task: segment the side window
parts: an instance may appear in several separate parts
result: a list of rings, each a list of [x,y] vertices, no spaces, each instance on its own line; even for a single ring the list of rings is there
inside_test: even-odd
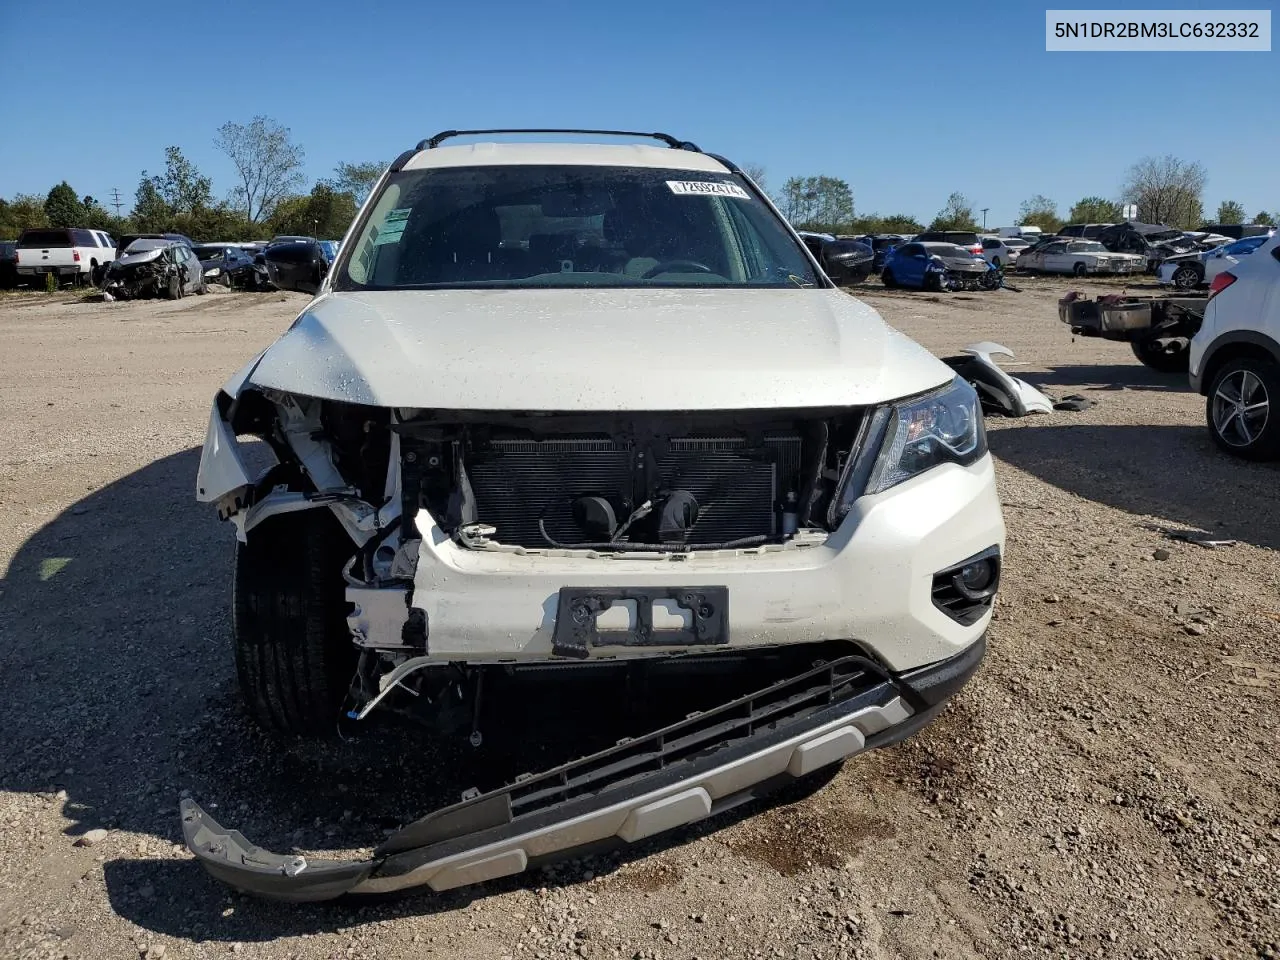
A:
[[[1067,245],[1063,243],[1052,243],[1044,248],[1044,253],[1064,253],[1067,249]]]
[[[822,255],[822,242],[819,238],[806,236],[802,238],[804,244],[815,257],[820,260]]]
[[[96,247],[97,243],[90,231],[78,229],[72,229],[70,233],[73,246],[80,247]]]

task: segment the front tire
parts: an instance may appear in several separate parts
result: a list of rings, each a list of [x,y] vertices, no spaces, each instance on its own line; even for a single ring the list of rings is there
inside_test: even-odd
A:
[[[250,715],[257,724],[268,729],[313,736],[333,733],[356,665],[356,653],[346,622],[345,582],[341,571],[354,549],[327,510],[315,509],[271,518],[250,533],[248,543],[236,545],[233,591],[233,639],[239,686]]]
[[[1073,275],[1078,278],[1082,278],[1086,276],[1087,272],[1087,266],[1083,263],[1076,263],[1073,268]]]
[[[1273,460],[1280,456],[1280,366],[1270,359],[1251,356],[1229,359],[1214,375],[1206,400],[1206,418],[1209,431],[1215,443],[1227,453],[1245,459],[1259,461]]]
[[[1189,290],[1199,286],[1201,282],[1201,278],[1198,272],[1187,264],[1178,268],[1172,276],[1171,280],[1172,284],[1176,289],[1183,290]]]
[[[881,276],[883,285],[887,288],[893,289],[898,287],[899,285],[891,269],[885,268]]]

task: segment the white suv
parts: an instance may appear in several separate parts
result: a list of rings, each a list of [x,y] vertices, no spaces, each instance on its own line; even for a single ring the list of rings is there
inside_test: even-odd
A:
[[[281,338],[234,376],[215,397],[196,492],[237,528],[233,637],[243,695],[259,723],[298,732],[332,731],[340,714],[357,721],[377,705],[412,709],[437,727],[461,711],[474,744],[483,738],[481,691],[515,678],[578,674],[598,690],[622,677],[645,676],[650,706],[662,707],[679,677],[695,678],[702,700],[692,714],[671,704],[666,726],[433,815],[389,838],[368,861],[312,864],[252,848],[187,800],[182,811],[187,843],[210,871],[242,889],[299,900],[427,885],[440,890],[523,870],[532,861],[608,840],[632,841],[712,814],[778,783],[900,739],[929,722],[979,665],[1000,573],[1004,529],[978,399],[968,382],[829,281],[772,204],[733,163],[661,134],[660,146],[512,142],[441,146],[449,131],[399,156],[371,193],[316,297]],[[262,476],[251,474],[238,437],[263,437],[279,461]]]
[[[1190,375],[1192,385],[1206,396],[1206,420],[1213,439],[1226,452],[1249,459],[1264,460],[1280,458],[1280,233],[1272,236],[1253,253],[1214,277],[1203,321],[1190,346]]]

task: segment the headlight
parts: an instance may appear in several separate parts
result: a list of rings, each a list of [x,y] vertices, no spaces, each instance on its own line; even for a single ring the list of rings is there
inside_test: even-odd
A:
[[[204,271],[204,277],[216,277],[220,275],[221,269],[217,267],[213,267],[208,269]]]
[[[877,409],[867,420],[861,435],[863,446],[846,468],[827,519],[833,528],[842,520],[858,497],[881,492],[935,467],[948,463],[967,465],[981,458],[988,450],[978,394],[967,381],[958,377],[946,386],[926,395]]]

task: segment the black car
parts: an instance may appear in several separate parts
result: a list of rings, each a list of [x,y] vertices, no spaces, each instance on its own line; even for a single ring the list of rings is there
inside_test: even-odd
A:
[[[814,255],[830,278],[838,284],[855,284],[865,281],[873,269],[874,255],[871,247],[859,241],[834,239],[828,236],[810,233],[800,233],[801,239]]]
[[[1274,228],[1264,224],[1232,224],[1208,223],[1201,226],[1199,230],[1206,233],[1214,233],[1236,239],[1242,239],[1253,236],[1266,235],[1270,234]]]
[[[255,268],[254,256],[239,246],[227,244],[202,244],[194,247],[194,251],[201,263],[206,282],[223,284],[229,288],[256,289],[260,286],[259,273]]]
[[[0,242],[0,289],[14,289],[17,285],[17,257],[16,252],[17,246],[16,241]]]
[[[1149,272],[1154,272],[1162,261],[1174,256],[1195,251],[1197,247],[1195,242],[1186,238],[1182,231],[1163,225],[1128,221],[1102,230],[1096,239],[1112,252],[1141,254],[1147,258]]]
[[[330,261],[326,251],[318,240],[290,240],[271,244],[256,257],[265,265],[270,283],[279,288],[314,294],[318,291],[329,269]]]
[[[879,274],[883,269],[886,255],[895,247],[907,242],[910,238],[904,235],[896,234],[874,234],[854,238],[857,242],[867,245],[872,249],[874,258],[873,271]]]

